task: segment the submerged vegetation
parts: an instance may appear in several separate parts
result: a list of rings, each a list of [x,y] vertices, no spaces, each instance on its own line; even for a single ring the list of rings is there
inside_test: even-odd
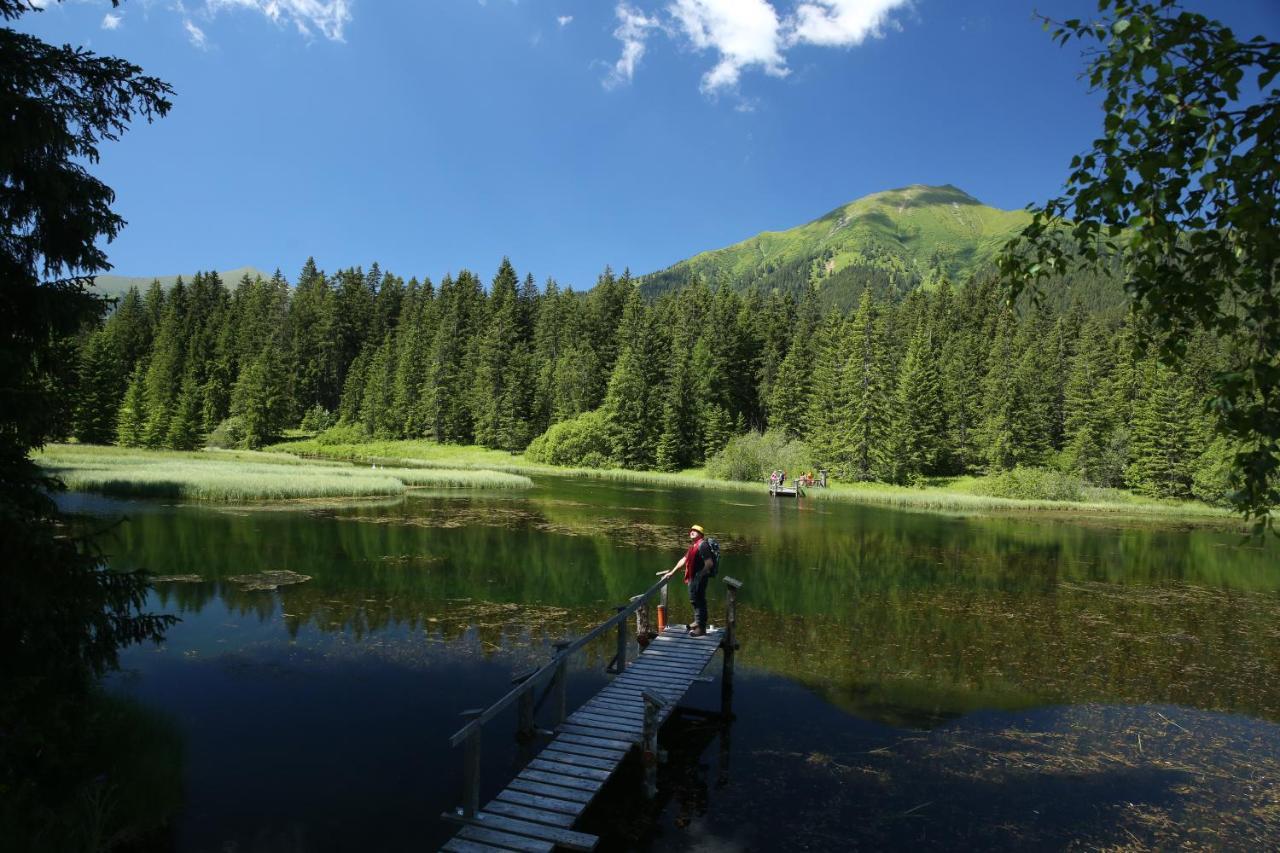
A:
[[[240,501],[305,498],[345,498],[398,495],[413,487],[522,489],[531,485],[529,478],[499,471],[364,467],[349,465],[305,463],[292,455],[249,452],[187,452],[55,445],[37,455],[37,460],[44,469],[60,478],[70,489],[111,495],[213,501]]]

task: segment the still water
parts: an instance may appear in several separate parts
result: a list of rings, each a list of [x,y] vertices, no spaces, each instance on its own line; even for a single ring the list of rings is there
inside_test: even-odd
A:
[[[744,581],[739,610],[740,650],[731,724],[720,718],[719,684],[695,684],[664,736],[670,754],[656,802],[642,798],[637,768],[625,765],[580,826],[601,835],[603,849],[754,850],[1177,845],[1274,849],[1280,842],[1280,558],[1231,532],[1022,517],[954,517],[813,500],[777,501],[763,494],[646,488],[548,477],[521,495],[417,493],[393,502],[229,508],[66,496],[66,509],[121,521],[102,540],[114,566],[185,578],[159,583],[150,606],[182,617],[163,646],[129,649],[110,687],[170,716],[183,736],[183,807],[165,844],[179,851],[432,850],[453,833],[438,815],[459,803],[462,752],[447,745],[464,709],[485,706],[507,691],[512,675],[549,658],[552,641],[594,626],[679,559],[689,523],[701,523],[723,543],[723,573]],[[510,717],[499,717],[484,729],[484,800],[497,791],[520,763]],[[604,685],[609,641],[582,655],[570,681],[570,708]],[[254,590],[243,576],[267,571],[298,572],[310,581]],[[682,587],[675,587],[673,622],[689,619]],[[723,587],[712,583],[712,622],[723,616]]]

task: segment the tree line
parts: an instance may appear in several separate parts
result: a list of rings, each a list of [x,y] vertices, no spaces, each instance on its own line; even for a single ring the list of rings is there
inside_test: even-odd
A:
[[[1130,488],[1155,496],[1223,499],[1229,454],[1201,403],[1226,346],[1206,333],[1184,342],[1188,355],[1178,371],[1163,365],[1129,316],[1098,300],[1096,282],[1036,305],[1007,306],[1000,281],[988,274],[956,287],[945,279],[897,299],[865,289],[854,309],[824,308],[819,292],[741,291],[692,279],[683,287],[648,299],[630,274],[605,270],[585,294],[518,274],[505,258],[488,286],[466,269],[439,282],[404,280],[374,265],[326,275],[309,259],[292,287],[278,271],[271,279],[243,279],[229,290],[215,273],[200,273],[172,288],[129,291],[102,325],[80,337],[78,386],[66,394],[65,430],[83,442],[191,449],[211,440],[256,448],[298,425],[355,440],[421,438],[522,452],[537,438],[536,450],[548,458],[548,441],[569,449],[555,461],[672,470],[702,464],[743,431],[775,429],[806,442],[816,465],[843,479],[908,483],[924,477],[1050,466],[1076,473],[1089,484]]]

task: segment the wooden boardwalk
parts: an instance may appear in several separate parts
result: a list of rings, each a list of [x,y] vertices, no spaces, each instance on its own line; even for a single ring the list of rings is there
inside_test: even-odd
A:
[[[552,664],[536,672],[489,710],[468,712],[472,719],[452,740],[468,745],[464,799],[470,806],[442,816],[464,825],[442,848],[457,853],[474,853],[507,850],[595,850],[596,837],[572,828],[632,749],[639,748],[644,761],[646,794],[657,793],[658,731],[695,681],[703,680],[703,672],[718,650],[724,648],[722,698],[732,691],[735,609],[733,603],[740,581],[725,578],[730,594],[727,625],[694,638],[681,626],[649,634],[644,599],[658,587],[635,599],[599,628],[620,624],[618,655],[613,664],[621,673],[568,717],[563,715],[564,656],[590,638],[563,644]],[[543,698],[559,689],[559,725],[548,733],[552,738],[505,788],[483,808],[479,806],[479,726],[512,701],[521,701],[521,722],[531,734],[535,680],[552,665],[558,672]],[[634,660],[627,664],[622,634],[628,614],[640,609],[641,632],[653,638]]]

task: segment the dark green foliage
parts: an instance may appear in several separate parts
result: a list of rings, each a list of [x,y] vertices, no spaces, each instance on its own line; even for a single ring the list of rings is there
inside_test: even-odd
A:
[[[74,433],[77,441],[84,443],[106,444],[114,441],[116,433],[116,413],[124,388],[121,373],[123,364],[107,330],[100,330],[91,334],[80,349],[78,384],[79,392],[77,401]]]
[[[1257,520],[1260,529],[1271,524],[1271,509],[1280,503],[1280,295],[1276,274],[1280,261],[1280,86],[1280,44],[1261,36],[1243,40],[1219,22],[1180,8],[1174,0],[1101,0],[1099,20],[1043,21],[1060,45],[1074,39],[1092,45],[1085,74],[1092,89],[1102,91],[1103,127],[1089,151],[1072,159],[1064,196],[1049,200],[1006,251],[1001,264],[1016,289],[1082,267],[1096,271],[1123,262],[1126,289],[1146,323],[1142,331],[1159,346],[1160,359],[1169,367],[1181,364],[1187,345],[1201,329],[1237,344],[1228,349],[1226,366],[1207,377],[1218,432],[1236,448],[1235,470],[1242,487],[1233,498],[1238,509]],[[1139,474],[1145,489],[1183,492],[1186,478],[1171,465],[1160,475]],[[1144,434],[1153,430],[1157,414],[1144,410]],[[1164,412],[1180,406],[1171,398],[1153,406]]]
[[[627,468],[649,468],[655,465],[658,441],[662,431],[662,400],[659,369],[662,346],[650,313],[645,306],[637,289],[632,289],[626,303],[618,333],[619,351],[609,382],[603,406],[610,433],[611,457]]]
[[[102,248],[125,224],[110,208],[114,193],[87,171],[98,162],[100,141],[117,139],[134,117],[162,116],[169,108],[169,87],[127,62],[69,46],[55,47],[7,26],[0,29],[0,311],[0,549],[4,562],[0,577],[0,795],[4,815],[35,816],[57,808],[88,779],[89,769],[76,760],[77,734],[96,724],[87,707],[95,680],[116,666],[120,646],[160,638],[172,619],[143,613],[148,587],[144,576],[111,572],[85,539],[69,529],[48,494],[59,486],[39,473],[29,452],[66,429],[61,421],[76,402],[68,393],[78,366],[94,375],[103,364],[101,348],[85,363],[74,357],[73,338],[99,319],[105,305],[86,290],[93,274],[109,268]],[[113,410],[90,415],[81,399],[79,423],[97,436]],[[39,847],[17,827],[5,826],[4,846],[15,849]],[[0,0],[0,18],[11,21],[32,10],[26,2]]]
[[[942,387],[936,349],[929,324],[922,320],[918,324],[904,359],[897,387],[890,444],[892,451],[894,478],[897,482],[912,482],[921,476],[939,473],[944,455],[946,432]]]

